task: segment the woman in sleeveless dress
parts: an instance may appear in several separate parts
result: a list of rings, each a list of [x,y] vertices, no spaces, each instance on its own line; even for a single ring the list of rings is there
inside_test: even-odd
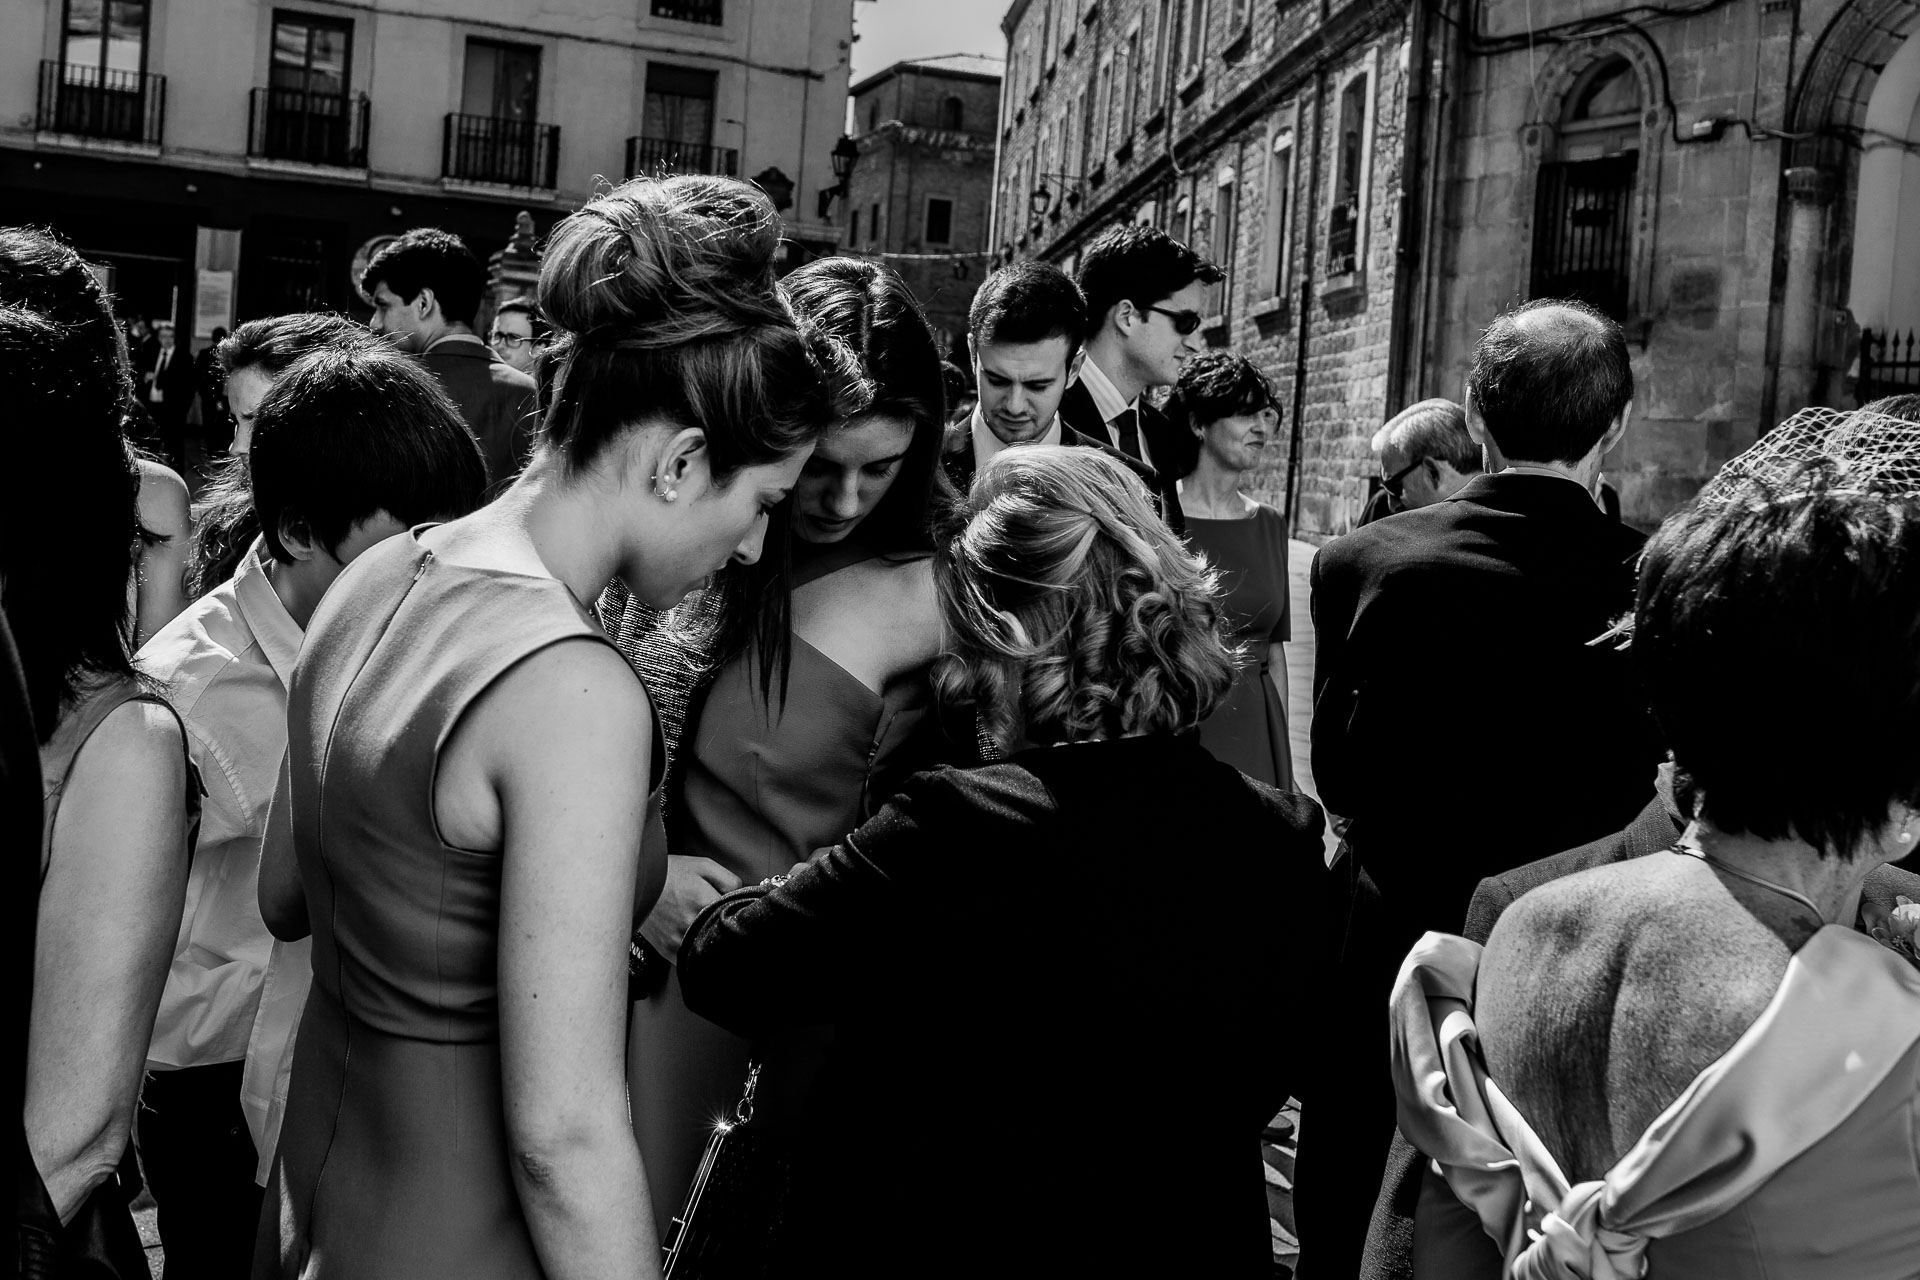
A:
[[[1526,893],[1504,912],[1485,946],[1430,933],[1404,966],[1395,995],[1395,1070],[1403,1130],[1478,1217],[1485,1238],[1440,1229],[1424,1198],[1415,1231],[1415,1276],[1699,1280],[1911,1280],[1920,1267],[1920,976],[1911,957],[1851,928],[1869,871],[1916,848],[1920,821],[1920,485],[1887,469],[1887,455],[1776,466],[1741,459],[1646,544],[1631,644],[1651,702],[1693,796],[1691,823],[1674,849],[1578,873]]]
[[[903,280],[883,267],[843,257],[805,265],[782,281],[783,292],[837,390],[836,421],[803,469],[790,506],[794,572],[790,668],[764,683],[757,651],[722,664],[695,700],[680,743],[667,821],[672,851],[666,889],[641,934],[658,955],[671,959],[690,920],[724,891],[782,873],[855,828],[891,795],[896,783],[942,754],[927,674],[941,642],[931,575],[930,520],[944,413],[944,381],[936,341]],[[657,1193],[653,1209],[662,1228],[681,1207],[713,1120],[737,1100],[748,1063],[748,1043],[685,1011],[677,982],[664,981],[636,1005],[629,1062],[635,1121]],[[797,1043],[774,1055],[763,1084],[773,1107],[798,1093],[812,1052]]]
[[[1254,778],[1285,790],[1293,789],[1293,771],[1285,708],[1287,676],[1284,642],[1291,639],[1291,584],[1288,570],[1286,522],[1279,511],[1242,493],[1246,478],[1277,429],[1281,417],[1269,382],[1249,361],[1232,353],[1213,352],[1188,360],[1165,409],[1172,423],[1196,444],[1193,467],[1183,479],[1180,496],[1187,519],[1186,541],[1220,570],[1227,592],[1226,607],[1244,656],[1233,690],[1200,727],[1201,742],[1213,755]]]
[[[139,478],[121,426],[119,348],[98,289],[98,323],[65,324],[16,308],[0,308],[0,369],[18,428],[11,446],[24,475],[68,477],[60,554],[48,554],[42,515],[32,503],[13,503],[0,517],[0,595],[18,650],[39,741],[43,825],[25,1090],[25,1136],[45,1193],[20,1189],[66,1229],[57,1244],[63,1271],[81,1257],[144,1269],[144,1260],[118,1171],[126,1154],[149,1041],[182,909],[198,793],[178,718],[138,673],[130,651],[126,584],[133,569]]]
[[[261,904],[277,934],[313,931],[313,985],[301,1026],[256,1270],[262,1276],[557,1277],[657,1276],[660,1263],[647,1182],[625,1101],[627,938],[659,892],[666,852],[642,841],[643,779],[660,761],[649,697],[585,606],[616,576],[644,604],[667,609],[727,561],[757,558],[768,514],[790,491],[828,414],[818,376],[773,284],[780,220],[762,193],[726,178],[628,182],[558,226],[543,256],[540,307],[566,335],[541,451],[509,490],[475,515],[393,538],[356,559],[315,612],[290,694],[289,805],[298,892],[276,896],[263,866]]]

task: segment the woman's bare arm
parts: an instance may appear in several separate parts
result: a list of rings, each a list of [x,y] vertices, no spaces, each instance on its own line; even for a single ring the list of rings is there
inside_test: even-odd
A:
[[[185,805],[186,769],[181,731],[169,710],[137,701],[113,711],[80,750],[60,807],[39,906],[25,1116],[29,1146],[62,1221],[70,1219],[89,1193],[113,1171],[126,1148],[154,1020],[182,917],[188,866]]]
[[[569,641],[534,656],[505,676],[469,712],[443,756],[443,799],[464,789],[451,772],[470,760],[484,771],[498,800],[503,870],[499,954],[501,1037],[506,1119],[513,1175],[542,1265],[550,1277],[656,1276],[660,1258],[644,1170],[628,1116],[625,1073],[628,941],[635,913],[636,883],[659,880],[662,850],[641,848],[652,739],[652,710],[639,683],[614,651],[598,644]]]

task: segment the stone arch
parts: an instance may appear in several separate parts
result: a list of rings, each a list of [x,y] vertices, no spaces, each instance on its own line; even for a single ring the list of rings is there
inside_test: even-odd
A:
[[[1635,30],[1558,46],[1536,76],[1534,100],[1538,117],[1522,127],[1519,137],[1524,158],[1515,190],[1519,227],[1519,280],[1532,280],[1536,202],[1541,165],[1557,153],[1560,121],[1564,118],[1569,96],[1596,64],[1618,57],[1628,63],[1638,83],[1641,104],[1639,161],[1634,195],[1631,261],[1628,274],[1629,315],[1642,318],[1651,312],[1654,225],[1666,139],[1670,126],[1660,56],[1648,38]]]
[[[1880,73],[1912,33],[1920,29],[1920,0],[1853,0],[1840,9],[1819,36],[1791,107],[1788,132],[1794,134],[1791,167],[1841,168],[1848,157],[1849,143],[1864,130],[1869,103]]]
[[[1861,126],[1864,131],[1853,192],[1852,269],[1847,301],[1857,323],[1866,328],[1909,331],[1920,327],[1920,158],[1911,145],[1920,139],[1914,128],[1920,121],[1920,35],[1910,36],[1877,75]]]

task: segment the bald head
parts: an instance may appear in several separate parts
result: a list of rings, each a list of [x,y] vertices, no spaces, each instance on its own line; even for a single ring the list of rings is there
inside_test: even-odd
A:
[[[1617,323],[1583,302],[1537,300],[1502,315],[1486,328],[1477,346],[1467,384],[1470,412],[1476,413],[1493,443],[1508,462],[1575,464],[1586,458],[1619,422],[1634,394],[1633,380],[1623,331]]]

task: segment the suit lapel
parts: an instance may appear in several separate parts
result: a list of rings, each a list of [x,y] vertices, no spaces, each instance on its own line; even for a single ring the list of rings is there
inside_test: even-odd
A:
[[[1112,438],[1084,382],[1076,381],[1067,390],[1060,401],[1059,414],[1065,426],[1102,445],[1113,447]]]

